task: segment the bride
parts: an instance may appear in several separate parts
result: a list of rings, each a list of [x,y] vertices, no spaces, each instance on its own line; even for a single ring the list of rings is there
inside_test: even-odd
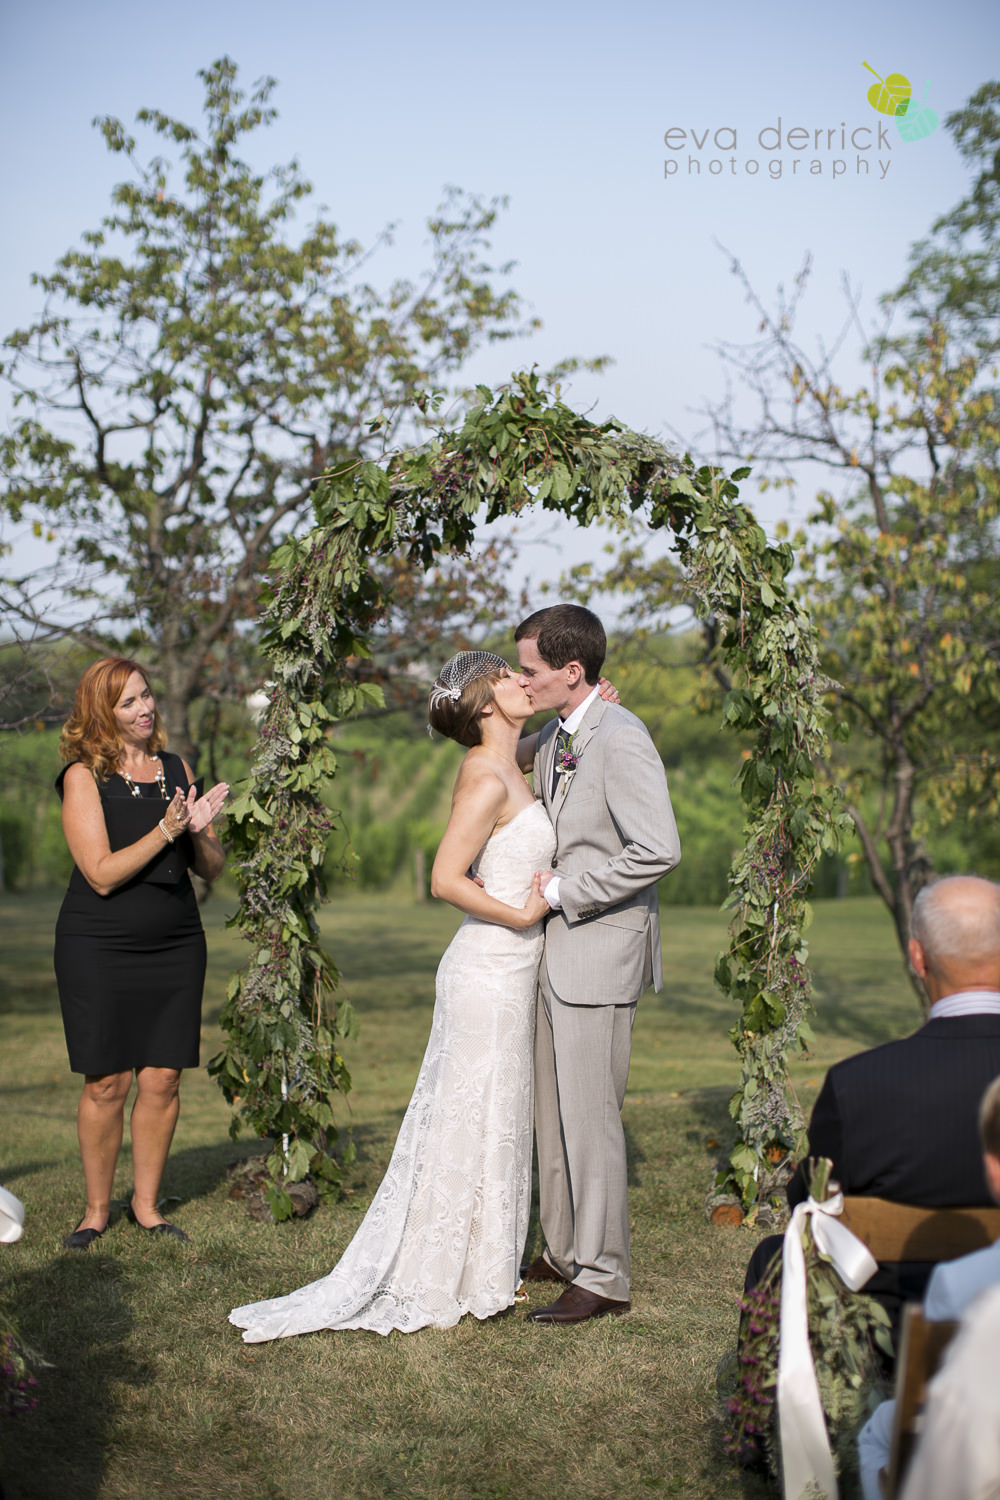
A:
[[[468,747],[454,789],[451,813],[432,871],[431,891],[467,914],[438,968],[431,1037],[385,1177],[343,1258],[327,1276],[284,1296],[234,1309],[229,1316],[250,1343],[330,1328],[388,1331],[453,1326],[466,1312],[486,1319],[514,1303],[528,1225],[532,1136],[532,1056],[537,971],[543,944],[542,918],[548,911],[536,874],[549,866],[556,841],[546,813],[529,789],[518,763],[529,764],[535,738],[520,742],[521,730],[533,711],[529,699],[503,659],[487,651],[460,652],[444,666],[430,694],[431,727]]]

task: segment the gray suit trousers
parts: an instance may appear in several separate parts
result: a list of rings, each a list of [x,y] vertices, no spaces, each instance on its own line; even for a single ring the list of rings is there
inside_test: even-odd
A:
[[[547,1247],[546,1257],[562,1275],[589,1291],[617,1300],[629,1299],[629,1227],[625,1136],[621,1116],[628,1076],[635,1003],[616,1005],[569,1005],[553,995],[543,957],[539,978],[539,1002],[535,1048],[535,1113],[540,1185],[540,1219]]]

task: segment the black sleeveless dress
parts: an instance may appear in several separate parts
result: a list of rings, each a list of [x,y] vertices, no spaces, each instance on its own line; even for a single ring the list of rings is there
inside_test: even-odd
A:
[[[187,869],[194,852],[187,835],[152,859],[135,877],[105,897],[98,894],[75,867],[55,926],[55,968],[71,1070],[94,1076],[151,1066],[182,1069],[198,1066],[202,995],[206,964],[206,945],[197,902]],[[117,774],[98,784],[112,851],[127,846],[155,826],[167,809],[158,784],[139,784],[140,798],[135,798],[123,778]],[[160,752],[169,800],[177,787],[186,792],[189,784],[180,756]],[[66,767],[55,784],[61,798]]]

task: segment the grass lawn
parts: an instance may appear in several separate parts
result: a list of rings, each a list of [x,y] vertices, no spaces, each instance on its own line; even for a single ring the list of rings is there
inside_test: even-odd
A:
[[[181,1118],[164,1184],[168,1212],[191,1234],[191,1245],[148,1243],[122,1219],[88,1254],[63,1252],[60,1240],[76,1223],[84,1200],[74,1131],[78,1082],[67,1067],[50,959],[58,896],[0,898],[0,1181],[27,1205],[27,1230],[18,1245],[0,1247],[1,1299],[46,1361],[34,1414],[0,1422],[0,1468],[7,1500],[85,1500],[167,1494],[181,1500],[291,1500],[459,1497],[463,1500],[589,1500],[654,1493],[695,1497],[769,1494],[763,1480],[735,1472],[721,1449],[713,1412],[715,1367],[734,1336],[736,1298],[754,1236],[745,1230],[715,1230],[705,1221],[704,1202],[737,1068],[726,1034],[733,1017],[710,978],[725,921],[713,911],[676,909],[664,913],[666,989],[639,1006],[625,1119],[631,1148],[634,1300],[631,1314],[567,1330],[529,1326],[519,1310],[483,1325],[468,1318],[452,1331],[404,1335],[322,1334],[248,1347],[225,1319],[231,1306],[293,1289],[333,1267],[384,1170],[428,1034],[436,963],[459,919],[449,908],[371,896],[342,898],[325,910],[326,936],[363,1023],[348,1052],[356,1087],[342,1113],[352,1121],[360,1155],[342,1202],[286,1227],[255,1224],[227,1194],[225,1166],[257,1143],[228,1140],[228,1108],[204,1071],[185,1075]],[[817,1050],[794,1068],[795,1085],[807,1109],[828,1063],[919,1024],[887,919],[873,900],[821,904],[810,937],[818,993]],[[202,1060],[219,1046],[217,1020],[227,972],[241,958],[239,941],[222,925],[231,900],[222,894],[206,910],[210,953]],[[124,1198],[131,1182],[127,1143],[115,1189]],[[545,1287],[531,1290],[535,1306],[551,1298]]]

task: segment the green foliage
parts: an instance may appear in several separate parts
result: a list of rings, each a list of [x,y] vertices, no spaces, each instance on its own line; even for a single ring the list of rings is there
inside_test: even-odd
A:
[[[426,725],[426,700],[424,672],[428,660],[443,660],[455,651],[485,644],[508,620],[512,627],[517,608],[508,585],[516,553],[513,539],[493,539],[470,554],[443,554],[427,570],[400,553],[371,559],[369,565],[387,607],[367,639],[371,654],[352,663],[352,681],[379,685],[385,697],[385,708],[367,708],[365,718],[384,718],[402,708],[408,712],[407,734]]]
[[[189,709],[198,696],[239,698],[256,686],[256,658],[248,643],[247,622],[256,620],[260,572],[282,538],[309,520],[314,481],[324,470],[379,454],[404,431],[425,429],[428,419],[414,402],[422,390],[445,384],[481,344],[525,332],[517,293],[494,287],[486,237],[501,206],[451,190],[429,224],[430,262],[418,282],[397,280],[384,292],[365,281],[370,256],[321,215],[306,218],[311,189],[295,162],[261,173],[240,156],[248,137],[271,123],[273,80],[262,80],[248,98],[238,86],[236,65],[224,57],[200,74],[206,90],[201,130],[153,109],[139,111],[139,123],[167,152],[142,159],[136,142],[114,118],[97,121],[108,148],[129,174],[113,191],[111,212],[37,284],[46,308],[36,325],[8,336],[2,373],[12,387],[18,416],[0,443],[3,504],[11,515],[58,533],[64,564],[63,589],[101,628],[80,629],[90,645],[113,641],[152,657],[162,681],[161,707],[177,748],[190,755],[195,736]],[[28,579],[4,591],[4,601],[34,627],[41,604]],[[296,241],[289,237],[295,219],[310,224]]]
[[[726,406],[715,413],[726,452],[753,456],[768,482],[785,483],[789,468],[806,461],[825,465],[843,481],[837,494],[821,490],[811,531],[796,539],[801,571],[797,589],[823,637],[822,665],[839,722],[828,772],[845,794],[873,886],[892,915],[901,954],[921,1003],[927,999],[907,956],[912,905],[932,871],[935,827],[974,822],[995,824],[1000,807],[1000,759],[996,750],[1000,688],[1000,594],[995,586],[1000,556],[1000,389],[996,387],[1000,277],[996,234],[1000,205],[996,143],[1000,138],[1000,89],[991,83],[947,121],[964,155],[981,170],[971,193],[912,253],[912,271],[901,288],[883,301],[895,313],[897,333],[886,331],[866,348],[871,380],[853,392],[837,384],[828,354],[814,360],[794,339],[795,315],[808,278],[808,262],[792,296],[772,312],[763,306],[734,261],[758,316],[763,339],[726,357],[759,400],[759,421],[748,429],[734,426]],[[969,869],[970,843],[959,867]],[[978,872],[996,874],[993,861]]]
[[[944,124],[953,136],[960,155],[974,175],[967,196],[933,223],[931,235],[911,248],[909,272],[901,285],[882,300],[887,308],[904,313],[909,328],[898,335],[898,346],[911,352],[915,341],[936,323],[943,323],[952,342],[978,359],[988,361],[1000,348],[1000,83],[991,81],[978,88],[962,108],[947,116]]]
[[[844,722],[855,734],[855,754],[835,759],[876,888],[893,915],[904,953],[913,900],[932,867],[928,824],[948,825],[971,810],[991,823],[1000,809],[1000,759],[996,756],[997,702],[1000,685],[1000,604],[995,583],[1000,544],[1000,476],[990,455],[1000,438],[992,394],[977,386],[979,371],[969,359],[956,360],[940,324],[919,358],[884,370],[888,410],[878,410],[863,459],[867,478],[854,497],[839,505],[821,493],[819,518],[830,525],[802,548],[803,584],[825,643],[824,660]],[[931,453],[935,467],[929,480],[917,482],[888,459],[885,444],[909,447],[914,440]],[[866,423],[870,397],[864,390],[845,403],[852,417]],[[866,791],[869,815],[861,810]]]
[[[52,729],[28,729],[23,731],[0,734],[0,837],[3,859],[3,887],[8,890],[40,886],[66,886],[73,864],[62,831],[60,805],[53,784],[62,764],[57,754],[58,732]]]
[[[309,543],[287,540],[273,560],[279,577],[269,597],[264,645],[275,673],[251,774],[229,811],[230,843],[236,854],[233,868],[243,897],[235,922],[251,945],[254,956],[230,984],[222,1017],[228,1045],[208,1063],[229,1102],[240,1106],[231,1126],[234,1137],[244,1122],[258,1135],[278,1138],[280,1155],[274,1158],[276,1185],[269,1195],[276,1218],[290,1216],[290,1202],[280,1182],[298,1180],[312,1170],[321,1192],[335,1190],[340,1174],[329,1153],[338,1136],[334,1118],[335,1095],[350,1090],[350,1075],[336,1042],[357,1027],[349,1004],[334,1005],[337,969],[320,944],[315,912],[325,895],[324,854],[334,822],[320,795],[337,768],[329,730],[341,718],[382,697],[378,686],[351,683],[336,665],[367,651],[362,637],[354,633],[373,623],[382,600],[364,572],[354,533],[328,553],[315,533]],[[346,596],[356,607],[350,622],[342,605]]]
[[[847,1289],[831,1264],[818,1251],[808,1218],[801,1233],[805,1262],[809,1342],[836,1469],[841,1481],[857,1475],[857,1434],[876,1406],[890,1394],[882,1370],[878,1351],[892,1357],[889,1317],[876,1299]],[[721,1366],[719,1386],[727,1417],[726,1447],[737,1458],[750,1459],[755,1450],[763,1453],[774,1476],[779,1472],[776,1401],[779,1345],[782,1259],[778,1252],[758,1284],[741,1302],[740,1344],[736,1354]],[[816,1163],[810,1194],[823,1202],[832,1164],[827,1158]]]
[[[356,683],[349,662],[368,653],[367,636],[388,605],[375,559],[395,554],[426,570],[442,552],[470,549],[477,515],[492,520],[536,503],[585,524],[604,519],[622,522],[641,511],[652,529],[670,528],[698,612],[719,622],[721,657],[741,681],[726,718],[753,745],[739,779],[746,820],[746,846],[733,865],[731,948],[717,975],[742,1012],[732,1035],[741,1057],[742,1081],[732,1106],[740,1135],[726,1180],[749,1205],[768,1148],[791,1148],[801,1131],[801,1114],[787,1091],[787,1059],[798,1046],[808,990],[803,932],[809,915],[805,897],[815,862],[839,837],[841,823],[815,781],[814,762],[824,752],[820,677],[808,617],[786,588],[793,555],[788,545],[773,546],[738,497],[738,479],[687,460],[615,421],[595,425],[546,393],[535,374],[521,374],[496,395],[484,388],[458,431],[440,431],[422,448],[332,471],[316,488],[317,525],[306,539],[286,542],[277,557],[263,640],[274,681],[251,776],[232,811],[242,902],[238,920],[254,956],[232,983],[223,1019],[230,1041],[210,1066],[252,1129],[281,1138],[281,1178],[322,1157],[331,1135],[333,1095],[350,1084],[334,1040],[347,1022],[329,1004],[337,973],[318,941],[315,910],[324,893],[323,853],[331,821],[320,794],[336,763],[327,729],[379,693],[377,686]]]
[[[342,737],[336,795],[340,811],[340,832],[328,845],[325,868],[328,880],[346,877],[357,882],[361,889],[381,889],[401,875],[412,876],[414,854],[418,849],[424,852],[425,884],[447,821],[451,787],[461,754],[451,742],[414,738],[407,718],[405,739],[385,733],[385,721],[359,725]]]
[[[7,730],[34,731],[64,719],[80,676],[93,657],[92,651],[80,648],[62,639],[36,635],[0,641],[0,734]],[[36,572],[27,584],[0,575],[0,620],[17,635],[15,623],[23,606],[29,608],[30,598],[39,582]],[[0,542],[0,557],[4,556],[5,546]]]

